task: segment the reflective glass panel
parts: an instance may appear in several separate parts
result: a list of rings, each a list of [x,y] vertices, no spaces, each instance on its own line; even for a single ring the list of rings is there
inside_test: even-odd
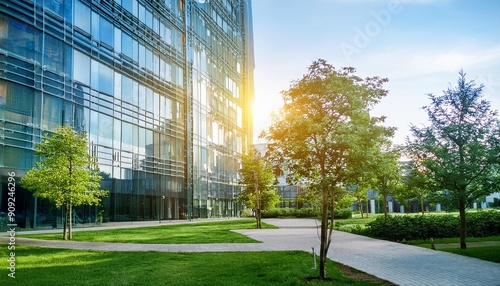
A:
[[[75,80],[87,85],[90,85],[90,58],[86,55],[76,50],[74,52],[73,72],[74,78]]]
[[[75,3],[75,11],[74,15],[75,19],[74,21],[75,25],[76,26],[80,28],[86,32],[90,34],[91,32],[91,11],[89,7],[78,0],[76,0]]]

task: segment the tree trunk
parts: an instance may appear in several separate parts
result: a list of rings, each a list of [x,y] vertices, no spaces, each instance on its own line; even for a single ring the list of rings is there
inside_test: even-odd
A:
[[[368,204],[369,206],[369,200],[367,200],[366,203],[366,214],[368,219],[369,213],[369,209]]]
[[[254,184],[256,200],[256,212],[257,228],[260,229],[261,229],[261,212],[260,195],[258,179],[257,173],[254,169]]]
[[[69,229],[68,234],[68,240],[72,240],[72,204],[70,201],[69,206],[69,224],[68,231]]]
[[[362,202],[363,204],[362,200],[358,200],[358,203],[360,207],[359,206],[361,216],[362,218],[364,217],[363,210],[363,206]]]
[[[383,193],[383,197],[384,213],[384,218],[387,219],[388,212],[387,207],[387,193],[385,190]]]
[[[420,198],[420,204],[422,215],[424,215],[425,211],[424,206],[424,202],[423,198]]]
[[[467,249],[466,244],[467,226],[465,214],[465,202],[463,198],[460,198],[459,200],[459,204],[460,224],[460,248],[463,249]]]
[[[68,215],[68,207],[66,204],[64,208],[63,207],[64,212],[63,229],[63,240],[67,240],[67,231]]]
[[[262,228],[261,221],[261,211],[260,207],[258,208],[257,209],[257,213],[256,211],[257,219],[257,228],[260,229]]]
[[[322,195],[322,214],[321,223],[320,246],[320,279],[326,279],[326,264],[327,244],[327,240],[328,218],[328,188],[323,186]]]

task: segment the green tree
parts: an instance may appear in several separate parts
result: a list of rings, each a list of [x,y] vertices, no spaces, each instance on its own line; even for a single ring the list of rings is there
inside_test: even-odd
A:
[[[375,189],[379,191],[382,197],[383,203],[384,217],[387,218],[388,212],[387,206],[388,202],[387,199],[388,195],[394,193],[401,179],[401,174],[399,166],[399,160],[401,155],[399,149],[392,147],[388,143],[382,145],[380,150],[375,158],[371,163],[374,169],[375,178],[376,183],[374,185]]]
[[[381,87],[388,80],[375,77],[362,79],[354,74],[355,68],[342,68],[338,70],[324,60],[320,59],[312,63],[307,72],[300,80],[293,82],[289,90],[282,92],[284,104],[283,108],[273,117],[273,121],[268,131],[260,134],[270,142],[269,149],[274,161],[282,161],[296,182],[301,183],[307,182],[308,189],[317,193],[321,198],[321,212],[320,279],[326,279],[325,265],[327,254],[332,238],[335,202],[345,193],[345,187],[353,173],[353,168],[366,161],[362,151],[371,148],[382,137],[392,135],[392,130],[377,125],[383,118],[370,117],[369,110],[388,92]]]
[[[257,228],[261,229],[261,214],[263,210],[267,210],[275,208],[280,199],[279,195],[276,192],[276,187],[273,185],[276,180],[274,173],[273,165],[260,156],[255,150],[251,150],[247,154],[242,156],[242,167],[240,171],[241,178],[239,183],[245,186],[239,197],[241,202],[247,207],[252,208],[256,210],[256,218]]]
[[[466,206],[478,198],[491,193],[500,188],[500,177],[498,170],[500,163],[500,123],[497,117],[497,111],[491,110],[490,103],[482,98],[483,85],[477,86],[474,81],[466,81],[464,72],[460,70],[457,87],[445,90],[442,96],[428,94],[431,104],[424,107],[430,121],[430,126],[419,128],[411,125],[413,140],[407,139],[407,145],[410,156],[417,167],[433,181],[439,189],[445,191],[458,206],[460,217],[460,244],[462,249],[466,248],[467,225],[465,215]]]
[[[435,189],[433,182],[430,178],[420,171],[418,169],[412,161],[408,164],[403,167],[404,176],[402,176],[401,186],[396,190],[395,195],[397,199],[404,200],[408,200],[416,198],[419,200],[420,209],[423,215],[425,212],[424,203]]]
[[[69,126],[59,126],[50,137],[43,139],[43,142],[36,145],[36,155],[40,157],[40,161],[36,162],[34,168],[28,171],[26,175],[21,179],[21,183],[25,188],[34,192],[34,196],[47,199],[55,202],[57,208],[62,207],[66,210],[66,216],[63,234],[63,240],[72,240],[72,207],[84,204],[92,205],[96,205],[100,203],[102,197],[107,196],[107,191],[100,190],[100,183],[101,178],[99,170],[96,163],[96,158],[88,154],[88,146],[85,132],[77,133]]]

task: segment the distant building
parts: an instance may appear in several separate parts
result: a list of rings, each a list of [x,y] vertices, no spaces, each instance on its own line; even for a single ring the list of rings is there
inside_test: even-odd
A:
[[[94,222],[97,214],[103,209],[105,221],[124,221],[199,218],[222,216],[237,216],[240,208],[236,201],[240,189],[238,182],[239,156],[251,145],[253,124],[249,107],[253,105],[253,71],[254,67],[251,0],[99,0],[55,0],[45,1],[23,0],[2,0],[0,4],[0,171],[2,182],[0,197],[0,213],[8,212],[7,193],[8,173],[15,172],[16,183],[35,164],[35,144],[61,124],[72,125],[78,131],[87,131],[90,152],[97,157],[103,175],[102,188],[111,191],[100,207],[76,207],[78,222]],[[37,199],[17,183],[16,188],[16,218],[19,225],[27,228],[61,224],[62,211],[46,200]]]

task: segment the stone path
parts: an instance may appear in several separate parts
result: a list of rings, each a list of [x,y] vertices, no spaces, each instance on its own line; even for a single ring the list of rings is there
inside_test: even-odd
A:
[[[399,285],[460,286],[458,285],[500,286],[500,264],[463,256],[403,244],[380,240],[342,232],[335,231],[328,257],[333,260],[371,274]],[[148,251],[171,252],[207,252],[300,250],[310,252],[314,249],[318,254],[319,246],[319,236],[318,221],[310,219],[265,219],[264,222],[278,226],[280,229],[267,229],[237,230],[236,232],[246,235],[263,243],[200,244],[147,244],[101,243],[35,240],[16,237],[16,243],[53,248],[88,249],[108,251]],[[7,239],[2,236],[2,243]],[[148,226],[146,223],[139,226]]]

